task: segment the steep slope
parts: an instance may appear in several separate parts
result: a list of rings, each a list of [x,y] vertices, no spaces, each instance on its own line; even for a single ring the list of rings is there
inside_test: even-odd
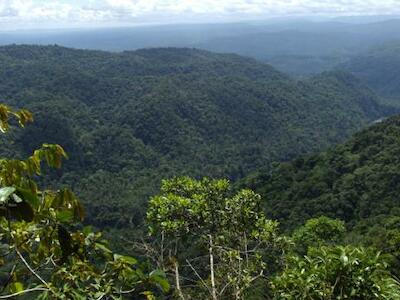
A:
[[[55,46],[9,46],[0,48],[0,97],[12,105],[31,109],[36,115],[35,125],[15,135],[13,147],[2,146],[2,152],[26,155],[43,142],[57,142],[64,146],[71,157],[64,170],[53,175],[53,183],[66,183],[73,186],[88,206],[90,222],[103,226],[122,226],[140,223],[148,196],[156,190],[161,178],[177,175],[228,177],[235,180],[262,166],[269,166],[273,161],[290,159],[302,153],[316,151],[343,140],[357,129],[389,112],[377,104],[378,98],[350,75],[340,72],[323,74],[302,82],[293,81],[269,66],[240,56],[216,54],[200,50],[167,48],[118,53],[69,49]]]
[[[388,45],[377,48],[371,51],[357,56],[339,67],[340,68],[351,73],[362,80],[378,94],[388,99],[389,103],[400,105],[400,44],[388,44]]]
[[[291,162],[280,164],[272,173],[264,172],[246,179],[247,183],[261,193],[265,200],[265,208],[270,217],[277,218],[287,225],[287,229],[291,229],[312,217],[324,215],[345,220],[350,227],[367,223],[371,226],[390,216],[400,216],[400,157],[400,116],[396,116],[374,125],[354,135],[349,141],[344,144],[336,146],[326,152],[314,155],[301,157]]]

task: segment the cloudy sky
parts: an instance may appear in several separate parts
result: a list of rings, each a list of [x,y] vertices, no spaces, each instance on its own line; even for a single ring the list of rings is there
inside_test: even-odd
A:
[[[260,19],[272,17],[303,16],[383,15],[390,14],[400,14],[400,0],[0,0],[0,29],[7,30],[26,28],[42,28],[100,26],[159,23],[196,22],[212,22],[251,19]]]

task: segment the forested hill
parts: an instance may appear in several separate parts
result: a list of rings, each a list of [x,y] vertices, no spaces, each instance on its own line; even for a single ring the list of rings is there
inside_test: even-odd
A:
[[[102,226],[117,226],[140,223],[148,196],[154,193],[161,179],[174,175],[209,176],[228,177],[235,180],[260,167],[268,167],[273,161],[290,159],[300,154],[313,152],[342,141],[361,127],[390,112],[379,105],[377,96],[350,75],[340,72],[326,73],[304,81],[294,81],[267,65],[235,55],[216,54],[200,50],[167,48],[118,53],[69,49],[56,46],[8,46],[0,48],[0,98],[10,105],[32,109],[36,119],[33,126],[15,134],[12,149],[8,143],[1,146],[1,154],[25,156],[43,142],[61,144],[71,156],[63,171],[54,175],[57,181],[70,184],[90,209],[89,222]]]
[[[382,96],[389,99],[391,103],[400,104],[400,43],[392,43],[374,49],[366,53],[362,54],[356,56],[348,62],[340,66],[340,68],[352,73],[355,76],[361,79],[377,93]]]
[[[301,157],[291,162],[280,164],[270,175],[266,172],[247,179],[247,183],[263,195],[266,212],[269,216],[281,220],[286,229],[292,229],[312,217],[324,215],[345,220],[350,227],[356,226],[359,230],[369,230],[375,225],[380,224],[382,229],[390,216],[400,216],[400,122],[400,115],[376,124],[353,136],[348,142],[334,147],[328,151],[315,155]]]

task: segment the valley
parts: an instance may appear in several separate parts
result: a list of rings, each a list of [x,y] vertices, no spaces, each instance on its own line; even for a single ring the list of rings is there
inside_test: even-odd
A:
[[[0,299],[45,299],[250,300],[331,300],[335,299],[396,300],[400,299],[400,66],[400,19],[392,14],[327,17],[323,14],[315,17],[279,18],[231,22],[154,24],[139,26],[97,26],[0,31]],[[135,7],[129,0],[116,3],[116,11],[104,4],[92,11],[96,1],[87,6],[64,4],[59,7],[79,7],[80,12],[88,10],[92,19],[105,9],[104,17],[116,12],[124,20],[125,9]],[[14,10],[0,3],[0,23],[6,24]]]

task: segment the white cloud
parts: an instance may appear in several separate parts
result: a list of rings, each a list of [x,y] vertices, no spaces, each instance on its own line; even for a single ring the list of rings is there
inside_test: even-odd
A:
[[[196,17],[205,19],[245,17],[259,17],[301,15],[346,15],[369,14],[400,14],[400,0],[68,0],[0,0],[0,23],[15,27],[19,24],[43,24],[47,26],[63,24],[69,26],[84,24],[144,22],[155,22],[174,17],[180,20],[192,21]]]

